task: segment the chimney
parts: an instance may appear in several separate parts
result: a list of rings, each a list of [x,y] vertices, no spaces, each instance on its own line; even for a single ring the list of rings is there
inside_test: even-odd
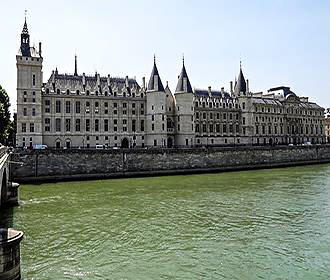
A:
[[[211,98],[211,86],[209,86],[208,89],[208,93]]]
[[[221,93],[223,96],[224,92],[224,87],[221,87]]]
[[[145,89],[145,77],[142,77],[142,88]]]
[[[110,88],[110,74],[108,74],[107,79],[107,84]]]
[[[230,91],[232,95],[233,93],[233,81],[230,81]]]
[[[40,41],[39,44],[39,56],[42,57],[42,45]]]
[[[129,87],[129,83],[128,76],[126,76],[125,79],[125,85],[127,89]]]
[[[82,81],[83,85],[86,85],[86,82],[85,73],[83,73]]]
[[[78,76],[77,69],[77,55],[75,55],[75,68],[74,75],[77,76]]]
[[[249,92],[249,80],[247,78],[246,83],[247,87],[246,90],[248,94]]]

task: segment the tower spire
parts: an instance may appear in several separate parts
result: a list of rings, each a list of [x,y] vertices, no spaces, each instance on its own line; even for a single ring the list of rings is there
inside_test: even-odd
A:
[[[77,56],[75,53],[75,68],[74,75],[77,76],[78,76],[77,69]]]
[[[27,26],[26,18],[26,14],[27,12],[25,9],[25,19],[22,32],[21,35],[21,42],[20,51],[22,56],[29,57],[31,56],[30,45],[30,38]]]

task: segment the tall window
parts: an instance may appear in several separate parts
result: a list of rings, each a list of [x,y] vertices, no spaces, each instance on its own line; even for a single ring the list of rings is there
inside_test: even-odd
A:
[[[23,108],[23,116],[27,116],[27,108]]]
[[[30,123],[30,132],[34,132],[34,123]]]
[[[109,129],[109,124],[108,119],[105,119],[104,122],[104,131],[106,131],[106,133]]]
[[[66,101],[66,112],[68,115],[71,111],[71,102],[70,101]]]
[[[50,118],[45,118],[45,130],[46,132],[50,132]]]
[[[32,76],[32,85],[35,86],[36,84],[36,77],[34,73]]]
[[[95,121],[95,131],[98,132],[99,130],[99,121],[97,118]]]
[[[86,119],[86,128],[85,126],[86,132],[88,132],[90,131],[90,119]]]
[[[65,122],[65,127],[67,132],[69,132],[71,129],[71,119],[66,119]]]
[[[56,118],[55,120],[55,124],[56,132],[60,132],[61,130],[61,119],[60,118]]]
[[[136,130],[136,120],[132,120],[132,131],[135,132]]]
[[[80,101],[76,101],[75,110],[76,110],[76,114],[80,114]]]
[[[50,100],[45,100],[45,113],[50,113]]]
[[[32,108],[32,116],[35,116],[36,114],[35,108]]]
[[[61,101],[60,100],[56,100],[56,108],[55,112],[57,113],[61,113]]]
[[[22,123],[22,132],[25,133],[26,131],[26,123]]]
[[[76,119],[75,124],[75,130],[78,132],[80,132],[80,122],[81,124],[80,119]]]
[[[141,120],[140,126],[140,130],[143,131],[144,131],[144,120]]]

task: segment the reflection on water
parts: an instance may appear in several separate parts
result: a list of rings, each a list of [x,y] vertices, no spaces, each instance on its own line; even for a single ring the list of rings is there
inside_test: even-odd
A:
[[[22,244],[23,272],[25,279],[328,279],[330,271],[330,165],[320,165],[307,167],[186,176],[163,177],[46,184],[37,186],[25,185],[20,188],[21,207],[14,208],[14,213],[0,216],[1,223],[14,221],[14,227],[26,233]]]

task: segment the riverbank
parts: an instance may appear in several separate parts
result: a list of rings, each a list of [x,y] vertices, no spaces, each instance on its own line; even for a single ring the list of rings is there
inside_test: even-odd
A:
[[[23,166],[15,165],[11,170],[13,179],[21,183],[25,182],[36,183],[54,181],[130,177],[186,174],[214,172],[282,167],[323,163],[330,163],[330,145],[313,146],[241,147],[224,147],[177,149],[139,149],[127,150],[123,149],[113,150],[80,150],[76,149],[68,150],[16,150],[12,155],[12,160],[16,162],[22,162]]]

